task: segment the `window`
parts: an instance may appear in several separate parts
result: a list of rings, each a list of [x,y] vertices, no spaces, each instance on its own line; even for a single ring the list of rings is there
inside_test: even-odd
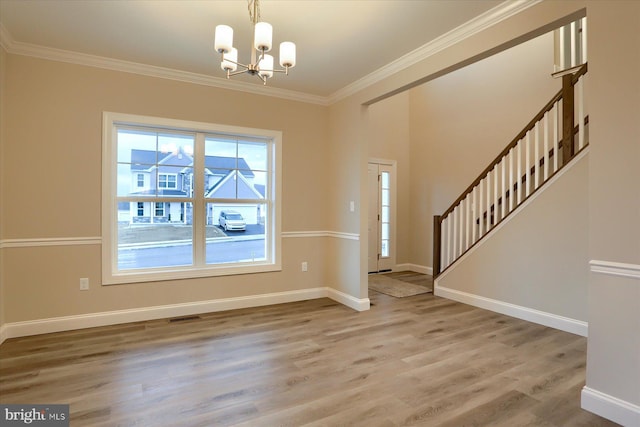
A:
[[[279,213],[280,163],[281,132],[104,112],[103,132],[103,284],[109,284],[249,273],[280,270],[280,217]]]
[[[164,174],[160,173],[159,175],[158,173],[158,188],[169,189],[173,189],[177,188],[177,176],[174,174]]]
[[[158,217],[163,217],[164,215],[164,203],[155,203],[155,216]]]

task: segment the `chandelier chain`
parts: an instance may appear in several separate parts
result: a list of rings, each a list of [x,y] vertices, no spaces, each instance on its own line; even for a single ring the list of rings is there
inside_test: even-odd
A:
[[[261,21],[260,8],[259,0],[248,0],[248,7],[250,19],[253,24],[257,24],[256,23]]]

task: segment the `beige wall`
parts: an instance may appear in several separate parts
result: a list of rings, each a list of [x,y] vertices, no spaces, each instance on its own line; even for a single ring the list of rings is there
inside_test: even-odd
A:
[[[6,66],[6,110],[3,142],[2,239],[24,239],[100,237],[102,111],[110,111],[278,130],[283,130],[283,162],[282,231],[311,231],[332,230],[335,226],[328,221],[329,188],[325,183],[327,172],[328,109],[322,106],[236,92],[184,83],[9,54]],[[327,286],[331,278],[326,275],[327,237],[283,238],[283,272],[100,287],[100,245],[9,247],[3,249],[3,281],[6,323],[80,314],[190,302]],[[82,292],[78,290],[79,277],[89,277],[92,289]],[[309,262],[309,273],[300,272],[301,261]]]
[[[619,423],[626,425],[640,425],[640,353],[640,188],[640,70],[640,1],[592,2],[588,4],[590,85],[589,96],[593,120],[590,129],[592,141],[590,166],[589,211],[590,220],[589,231],[590,257],[597,262],[614,262],[628,265],[636,272],[628,276],[591,272],[589,284],[589,337],[587,361],[587,387],[637,406],[634,421],[618,419]]]
[[[582,322],[588,321],[587,305],[588,255],[588,200],[589,156],[580,159],[561,172],[561,176],[527,203],[525,208],[509,217],[492,236],[481,243],[456,266],[444,272],[437,280],[437,286],[515,305]]]
[[[329,106],[329,166],[330,176],[327,181],[330,196],[328,217],[334,230],[357,235],[358,241],[337,239],[331,242],[330,252],[332,261],[329,270],[330,281],[337,290],[359,298],[368,298],[368,287],[366,277],[367,247],[367,205],[366,190],[367,158],[368,116],[366,109],[353,99],[347,99]],[[355,203],[355,212],[350,212],[350,201]]]
[[[412,230],[410,196],[410,190],[411,185],[410,176],[411,164],[410,160],[409,107],[409,93],[405,92],[372,105],[368,108],[369,128],[369,136],[367,140],[369,158],[396,160],[396,187],[397,191],[395,227],[396,233],[396,264],[405,264],[411,262],[411,252]]]

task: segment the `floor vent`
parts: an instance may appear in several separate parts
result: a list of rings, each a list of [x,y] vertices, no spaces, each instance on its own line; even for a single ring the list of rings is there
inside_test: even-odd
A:
[[[195,320],[201,319],[201,317],[197,315],[190,315],[192,316],[187,316],[172,318],[169,319],[169,323],[173,323],[180,322]]]

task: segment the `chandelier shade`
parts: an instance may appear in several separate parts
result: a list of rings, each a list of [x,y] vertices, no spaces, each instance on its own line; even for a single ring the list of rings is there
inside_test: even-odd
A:
[[[289,41],[280,43],[280,60],[279,62],[282,67],[294,67],[296,63],[296,45]]]
[[[233,48],[232,47],[231,51],[223,54],[223,59],[221,64],[221,68],[226,71],[232,71],[232,72],[237,70],[237,61],[238,53],[237,49]]]
[[[230,26],[224,25],[217,25],[215,31],[215,48],[217,52],[222,53],[226,53],[230,52],[233,47],[233,30]]]
[[[271,50],[272,44],[272,35],[273,31],[271,25],[265,22],[259,22],[255,24],[255,29],[254,46],[256,50],[267,52]]]
[[[247,65],[238,61],[238,50],[233,47],[233,29],[226,25],[216,25],[215,32],[214,47],[217,52],[222,55],[221,69],[226,71],[227,78],[239,74],[246,73],[259,77],[266,86],[267,79],[273,77],[273,73],[283,73],[288,75],[288,70],[296,66],[296,46],[293,42],[287,41],[280,43],[279,58],[279,64],[284,69],[274,69],[274,57],[267,54],[273,47],[273,26],[266,22],[260,21],[260,9],[259,0],[248,0],[249,13],[253,28],[253,40],[250,51],[251,59]]]

